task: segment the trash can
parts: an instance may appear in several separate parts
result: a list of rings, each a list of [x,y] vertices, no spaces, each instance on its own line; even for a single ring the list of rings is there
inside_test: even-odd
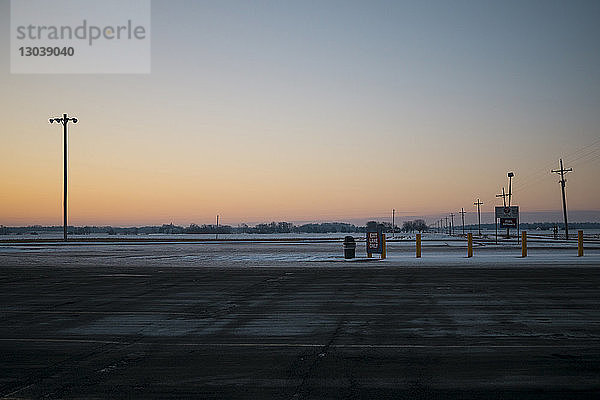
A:
[[[345,236],[344,243],[343,242],[344,252],[344,258],[346,259],[350,259],[355,258],[355,255],[356,243],[353,237],[351,236]]]

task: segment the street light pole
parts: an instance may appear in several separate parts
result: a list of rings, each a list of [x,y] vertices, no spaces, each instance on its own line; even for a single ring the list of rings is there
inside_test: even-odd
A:
[[[508,202],[508,206],[511,207],[512,189],[512,178],[514,177],[514,173],[512,172],[508,172],[507,175],[509,179],[509,185]]]
[[[63,124],[63,173],[64,177],[63,188],[63,227],[64,241],[67,241],[67,157],[67,128],[68,122],[78,123],[77,118],[69,118],[65,112],[62,118],[50,118],[49,121],[51,124],[55,122]]]

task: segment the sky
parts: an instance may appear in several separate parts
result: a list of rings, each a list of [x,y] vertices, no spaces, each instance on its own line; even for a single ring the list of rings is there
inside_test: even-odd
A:
[[[69,224],[77,225],[211,224],[219,213],[224,224],[276,221],[355,221],[388,217],[395,208],[398,220],[419,215],[429,220],[465,208],[467,223],[477,221],[473,202],[480,197],[487,213],[502,202],[494,197],[507,185],[507,171],[514,171],[513,202],[525,213],[560,217],[561,201],[558,177],[550,173],[561,156],[574,171],[567,175],[567,206],[578,219],[600,221],[600,53],[597,45],[600,34],[600,1],[152,1],[150,74],[10,74],[10,1],[0,0],[0,139],[0,225],[62,224],[62,131],[47,119],[68,112],[80,120],[69,129]]]

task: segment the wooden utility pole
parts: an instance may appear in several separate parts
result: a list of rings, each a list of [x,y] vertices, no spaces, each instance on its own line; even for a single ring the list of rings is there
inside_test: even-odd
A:
[[[509,195],[505,193],[505,190],[503,186],[502,190],[502,194],[499,194],[495,196],[498,197],[502,197],[503,199],[503,203],[505,210],[507,207],[506,198],[510,196]],[[507,238],[510,238],[509,228],[507,228]]]
[[[392,240],[395,236],[395,209],[393,209],[392,212]]]
[[[464,218],[465,213],[464,208],[461,208],[460,215],[461,213],[462,223],[462,234],[464,237],[465,233],[465,229]]]
[[[67,172],[68,166],[67,159],[68,161],[67,144],[67,126],[69,122],[77,123],[78,122],[77,118],[69,118],[65,112],[62,118],[58,117],[54,118],[50,118],[49,121],[51,124],[55,122],[63,125],[63,173],[64,177],[63,186],[63,227],[64,241],[67,241]]]
[[[219,221],[219,215],[217,215],[216,218],[216,232],[215,239],[218,239],[218,235]]]
[[[451,213],[449,214],[451,218],[450,231],[450,235],[454,234],[453,233],[453,219],[455,215],[454,213]]]
[[[565,186],[566,186],[565,174],[573,171],[571,167],[567,169],[563,168],[563,162],[560,158],[560,170],[553,170],[550,172],[560,174],[561,178],[559,182],[561,184],[562,194],[562,198],[563,212],[565,228],[565,236],[568,241],[568,226],[567,215]]]
[[[480,210],[480,206],[484,204],[485,203],[481,202],[479,198],[478,198],[476,202],[473,204],[477,206],[478,218],[478,228],[479,236],[481,236],[481,225]]]
[[[497,198],[502,197],[503,199],[503,205],[506,209],[507,206],[506,201],[506,197],[508,197],[508,196],[505,192],[504,186],[502,189],[502,194],[497,194],[496,196]]]

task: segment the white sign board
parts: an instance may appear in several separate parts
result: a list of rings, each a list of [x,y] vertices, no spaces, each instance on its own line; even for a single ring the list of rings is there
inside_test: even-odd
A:
[[[517,206],[504,207],[500,206],[496,206],[495,209],[495,218],[518,218],[519,214],[519,207]]]

